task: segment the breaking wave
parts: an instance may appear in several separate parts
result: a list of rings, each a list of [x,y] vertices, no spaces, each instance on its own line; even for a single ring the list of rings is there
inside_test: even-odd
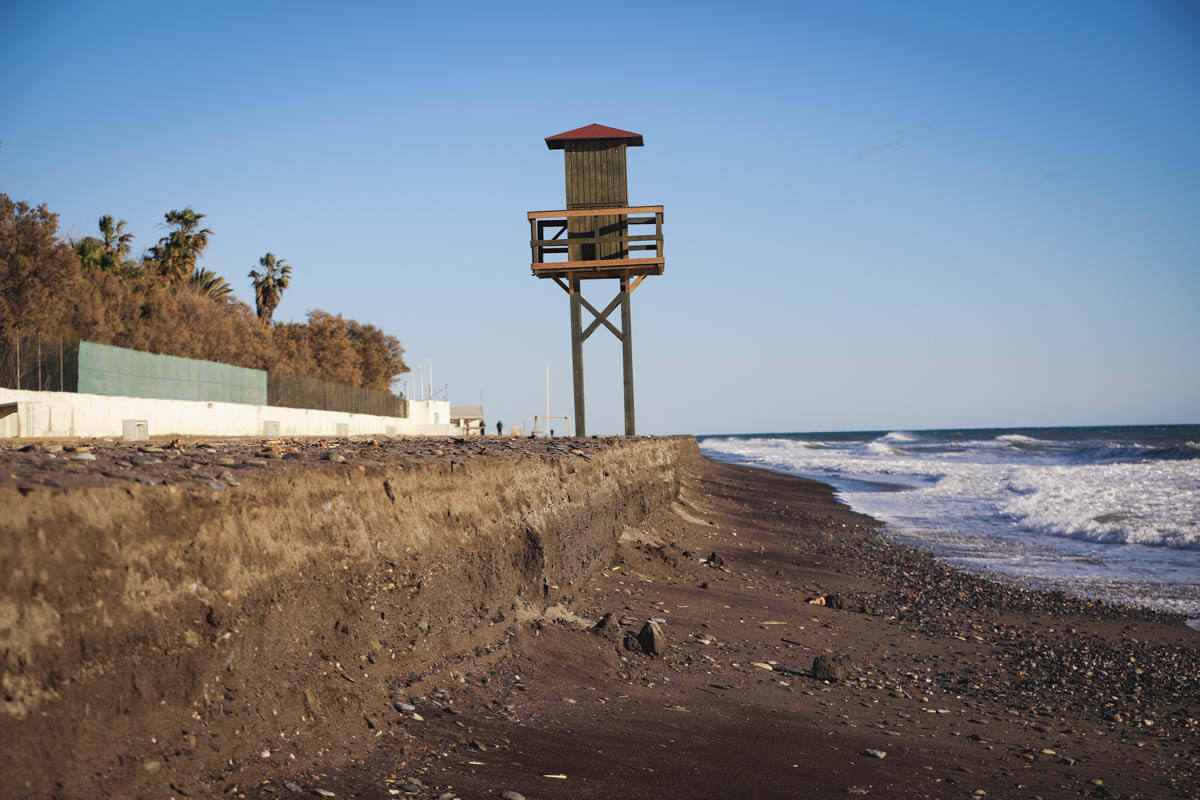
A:
[[[1072,584],[1107,587],[1105,598],[1200,614],[1200,427],[1169,428],[887,432],[882,434],[824,434],[730,437],[702,440],[701,447],[709,456],[817,478],[833,484],[852,507],[889,523],[890,529],[910,543],[928,547],[948,560],[1070,590]],[[1158,588],[1172,585],[1170,604]]]
[[[894,431],[879,437],[877,441],[884,442],[913,442],[918,441],[920,437],[912,433],[901,431]]]

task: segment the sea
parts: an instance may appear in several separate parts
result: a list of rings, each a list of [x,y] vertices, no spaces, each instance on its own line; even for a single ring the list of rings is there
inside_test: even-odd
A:
[[[701,450],[714,459],[812,478],[831,484],[850,507],[886,523],[888,537],[929,551],[954,566],[987,573],[1028,587],[1059,589],[1080,596],[1185,614],[1200,628],[1200,425],[919,430],[715,435],[699,437]]]

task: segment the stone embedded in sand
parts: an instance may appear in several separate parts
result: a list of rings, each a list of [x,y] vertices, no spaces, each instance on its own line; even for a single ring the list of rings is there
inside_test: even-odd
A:
[[[721,566],[725,563],[723,557],[713,551],[708,557],[707,561],[710,566]]]
[[[525,800],[525,796],[520,793],[510,790],[505,790],[500,793],[501,800]]]
[[[592,627],[592,632],[602,635],[616,634],[620,629],[619,623],[613,613],[609,612],[604,614],[602,618]]]
[[[659,624],[653,621],[647,621],[643,626],[637,637],[638,644],[643,652],[651,656],[654,656],[662,652],[665,647],[665,640]]]
[[[875,749],[867,749],[862,751],[862,755],[874,758],[881,759],[886,758],[887,754],[886,751]]]
[[[820,654],[814,660],[812,668],[813,677],[818,680],[836,683],[844,681],[849,676],[852,666],[850,658],[844,654]]]
[[[839,594],[829,594],[824,597],[824,606],[840,610],[845,608],[845,603],[843,597]]]

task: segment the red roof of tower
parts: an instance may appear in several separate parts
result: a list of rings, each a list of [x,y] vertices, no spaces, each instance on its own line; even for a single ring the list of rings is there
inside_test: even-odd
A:
[[[545,140],[549,149],[564,149],[567,141],[572,140],[623,140],[627,146],[643,146],[643,138],[641,134],[594,123],[546,138]]]

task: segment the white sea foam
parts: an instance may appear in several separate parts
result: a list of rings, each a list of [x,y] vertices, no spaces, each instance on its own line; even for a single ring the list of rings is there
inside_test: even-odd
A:
[[[943,441],[895,431],[877,439],[825,440],[819,450],[793,439],[705,439],[701,448],[711,455],[826,480],[841,488],[840,496],[854,508],[888,522],[895,534],[908,542],[932,548],[952,562],[1099,597],[1200,615],[1200,459],[1189,458],[1189,445],[1171,445],[1163,458],[1143,457],[1151,448],[1141,443],[1098,440],[1087,442],[1046,441],[1020,434],[1006,434],[991,439]],[[877,491],[878,484],[887,484],[906,491]]]
[[[1069,466],[1050,466],[1015,470],[1007,482],[1014,494],[1000,504],[1001,510],[1010,515],[1024,527],[1040,533],[1104,543],[1135,544],[1186,549],[1200,549],[1200,471],[1191,463],[1182,461]]]
[[[874,441],[866,444],[866,450],[872,454],[881,455],[903,455],[906,451],[900,448],[894,447],[881,441]]]
[[[995,437],[995,441],[1018,446],[1027,445],[1043,445],[1049,443],[1025,435],[1017,434],[1004,434]]]

